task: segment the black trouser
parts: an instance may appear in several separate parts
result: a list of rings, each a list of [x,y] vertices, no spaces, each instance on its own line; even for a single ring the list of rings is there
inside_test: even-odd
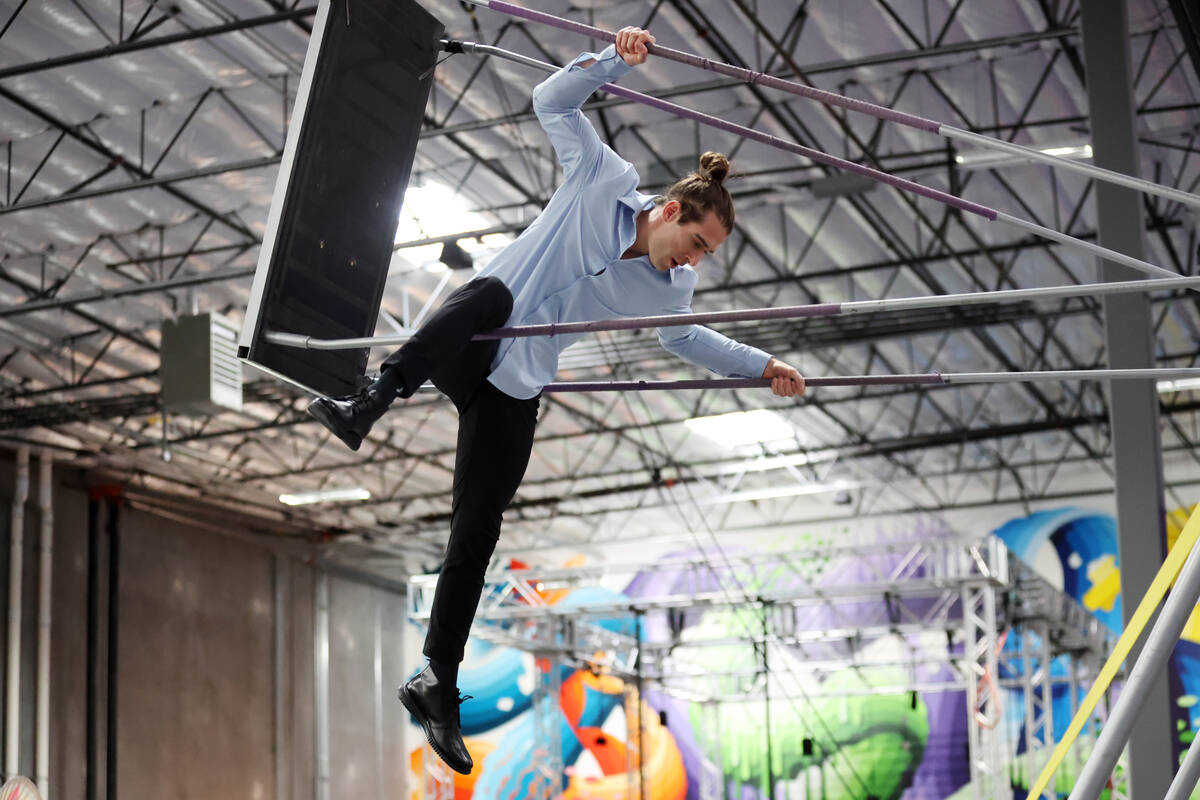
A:
[[[504,325],[512,310],[512,298],[505,284],[494,278],[480,278],[460,287],[402,348],[384,361],[383,368],[399,368],[404,380],[403,396],[409,396],[427,377],[453,401],[460,415],[452,495],[451,530],[443,565],[437,584],[424,651],[429,658],[449,663],[460,663],[481,594],[486,570],[499,536],[502,515],[522,481],[529,459],[540,398],[513,399],[486,380],[499,343],[469,341],[475,333]]]

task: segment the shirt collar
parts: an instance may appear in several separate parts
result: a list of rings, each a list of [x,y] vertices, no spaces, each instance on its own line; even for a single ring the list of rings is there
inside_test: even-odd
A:
[[[623,253],[632,245],[636,237],[636,220],[639,213],[653,206],[656,195],[647,195],[634,190],[619,198],[619,202],[629,208],[631,213],[625,218],[626,222],[621,226],[620,246]],[[650,265],[648,254],[638,257]]]
[[[653,206],[653,201],[657,195],[648,195],[634,190],[620,198],[620,202],[637,212],[645,210]]]

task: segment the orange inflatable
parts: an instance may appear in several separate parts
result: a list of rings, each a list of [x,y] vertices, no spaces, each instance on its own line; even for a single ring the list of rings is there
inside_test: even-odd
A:
[[[495,748],[494,744],[480,739],[466,738],[464,741],[475,765],[470,775],[464,775],[451,771],[434,756],[438,768],[453,776],[454,790],[453,800],[471,800],[477,778],[482,768],[483,761]],[[416,787],[411,793],[411,800],[421,800],[420,780],[424,773],[423,757],[425,748],[421,746],[413,750],[410,755],[410,764],[412,775],[416,777]]]

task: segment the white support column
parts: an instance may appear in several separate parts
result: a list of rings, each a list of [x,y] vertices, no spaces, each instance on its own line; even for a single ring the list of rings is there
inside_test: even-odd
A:
[[[329,579],[327,573],[319,570],[316,575],[314,606],[314,698],[315,800],[330,800],[330,761],[329,722],[330,700],[329,655]]]
[[[21,660],[22,596],[24,510],[28,498],[29,480],[29,446],[21,446],[17,452],[17,465],[13,503],[11,513],[10,538],[9,585],[6,693],[5,754],[4,771],[6,780],[20,773],[20,682]]]
[[[51,452],[46,448],[40,455],[39,488],[39,511],[41,534],[40,574],[39,580],[37,672],[35,764],[36,783],[43,800],[50,800],[49,778],[50,744],[50,687],[51,683],[50,662],[52,615],[52,586],[54,525],[52,504],[53,458]]]

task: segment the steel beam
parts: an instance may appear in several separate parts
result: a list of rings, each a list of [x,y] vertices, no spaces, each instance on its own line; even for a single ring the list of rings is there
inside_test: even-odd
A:
[[[1132,381],[1108,387],[1124,621],[1128,624],[1138,600],[1147,590],[1166,555],[1165,516],[1158,396],[1153,382]],[[1091,0],[1080,5],[1092,141],[1096,165],[1135,176],[1139,173],[1126,0]],[[1145,695],[1144,712],[1133,726],[1129,746],[1131,797],[1164,797],[1175,769],[1173,713],[1166,676],[1162,674]],[[1110,297],[1103,300],[1106,348],[1110,367],[1135,368],[1154,364],[1154,342],[1150,305],[1144,297]],[[1103,246],[1137,258],[1144,253],[1141,200],[1132,190],[1100,183],[1096,188],[1099,241]],[[1132,279],[1134,270],[1106,261],[1100,265],[1104,281]],[[1141,655],[1138,647],[1130,655],[1134,662]]]
[[[81,63],[107,58],[118,55],[180,43],[297,19],[313,15],[317,9],[314,5],[273,14],[236,20],[205,28],[198,28],[164,36],[141,40],[128,40],[103,48],[7,67],[0,70],[0,80]]]

